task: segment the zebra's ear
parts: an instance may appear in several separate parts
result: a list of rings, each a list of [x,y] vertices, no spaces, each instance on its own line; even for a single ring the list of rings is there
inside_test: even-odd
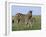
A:
[[[32,11],[29,11],[29,13],[32,13]]]

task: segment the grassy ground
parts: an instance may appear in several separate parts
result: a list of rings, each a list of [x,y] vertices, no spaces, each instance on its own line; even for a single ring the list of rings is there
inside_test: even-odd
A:
[[[28,25],[22,24],[12,23],[12,31],[16,31],[23,30],[40,30],[41,28],[41,16],[33,16],[35,19],[35,21],[32,28],[30,27],[32,26],[28,27]]]

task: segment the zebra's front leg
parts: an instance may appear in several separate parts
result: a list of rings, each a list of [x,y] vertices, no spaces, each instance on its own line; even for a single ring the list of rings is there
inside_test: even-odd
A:
[[[31,28],[32,30],[33,25],[30,19],[29,22],[29,28]]]

